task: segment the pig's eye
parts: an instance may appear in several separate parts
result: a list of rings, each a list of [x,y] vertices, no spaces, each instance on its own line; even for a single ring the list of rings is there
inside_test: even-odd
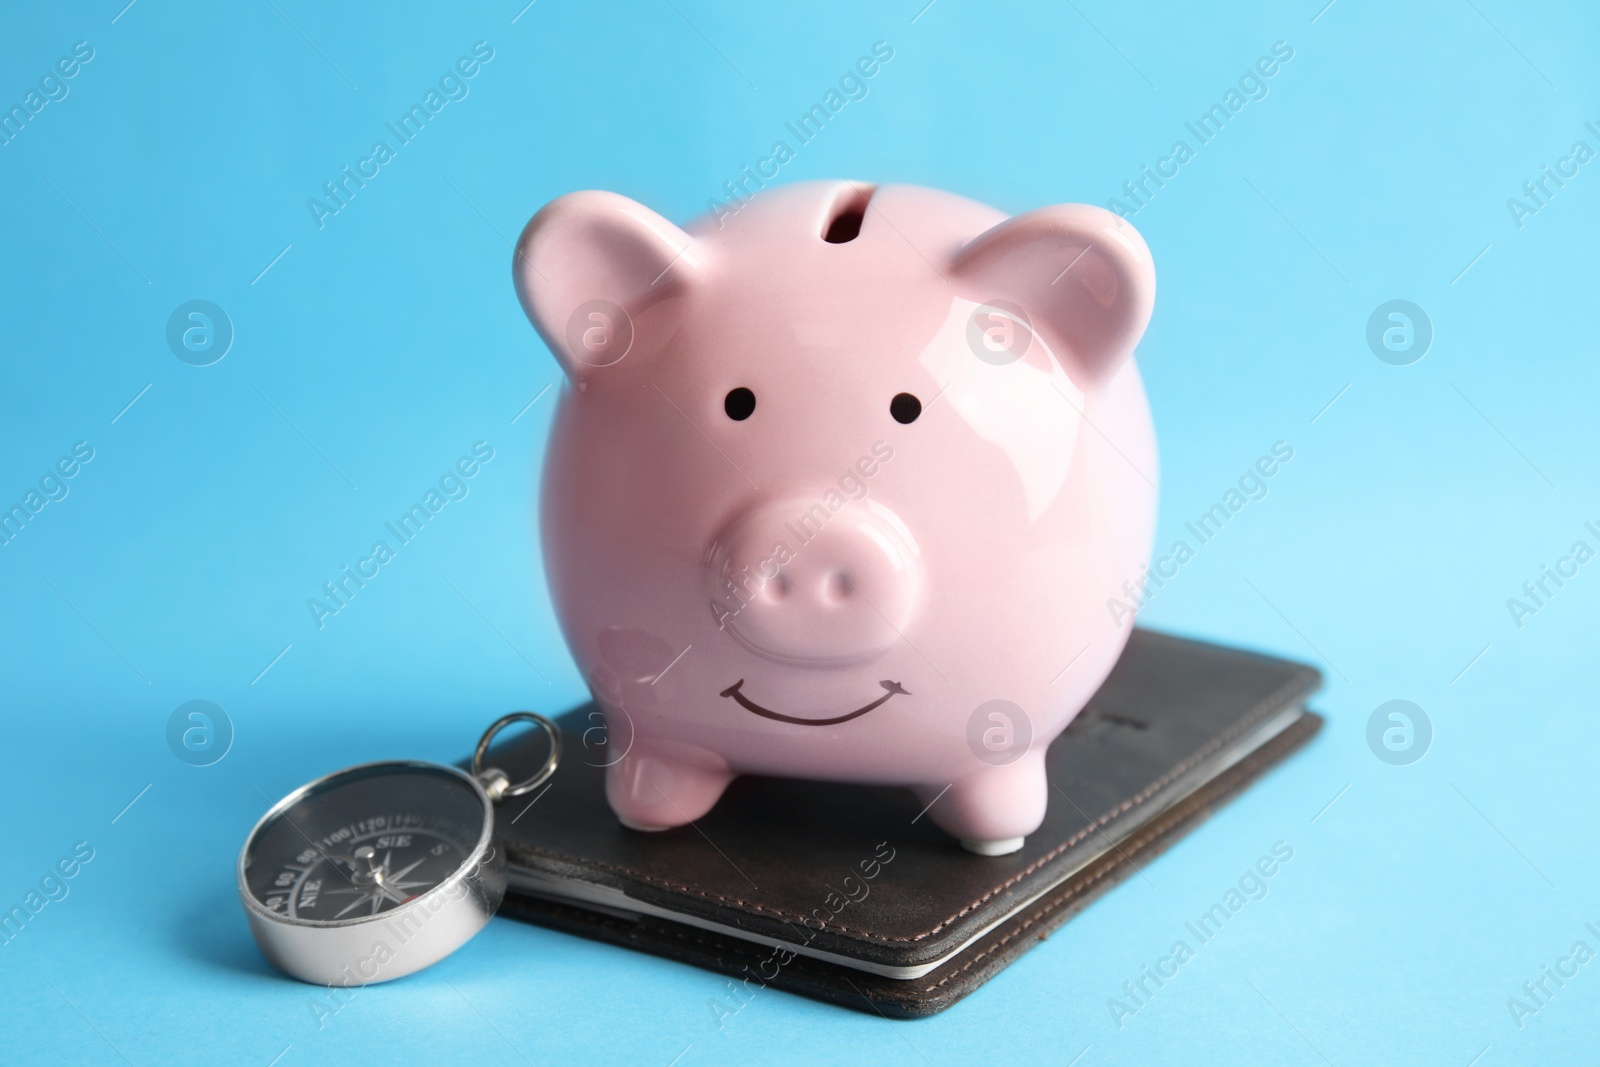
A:
[[[730,391],[726,396],[724,402],[724,408],[727,415],[735,421],[743,421],[752,415],[756,406],[756,396],[749,388],[739,387]]]
[[[919,416],[923,408],[918,398],[909,393],[900,393],[893,398],[890,405],[890,413],[897,422],[904,424],[913,423]]]

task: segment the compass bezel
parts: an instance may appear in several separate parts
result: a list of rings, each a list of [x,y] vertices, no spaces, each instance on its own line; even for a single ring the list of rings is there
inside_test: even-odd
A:
[[[497,909],[505,892],[504,857],[494,848],[494,804],[478,780],[456,768],[426,761],[373,761],[348,767],[306,783],[271,806],[248,833],[235,867],[238,886],[255,938],[270,962],[292,976],[319,984],[367,984],[401,978],[446,956],[483,928]],[[483,817],[478,839],[465,859],[440,884],[389,910],[342,919],[304,919],[273,911],[250,890],[246,866],[263,831],[306,798],[327,792],[349,779],[386,773],[443,776],[464,786],[479,803]],[[379,928],[401,943],[385,954],[381,968],[370,975],[362,964],[371,961],[377,944],[371,939]]]

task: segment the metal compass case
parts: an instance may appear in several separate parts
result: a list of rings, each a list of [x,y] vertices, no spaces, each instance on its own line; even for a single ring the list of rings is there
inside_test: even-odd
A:
[[[275,804],[250,832],[238,860],[237,881],[253,934],[269,962],[296,978],[322,985],[383,982],[414,973],[453,952],[484,927],[500,905],[506,886],[504,857],[495,840],[495,803],[537,787],[554,773],[559,759],[559,736],[553,724],[531,713],[514,713],[494,723],[479,741],[471,774],[443,765],[417,761],[374,762],[344,769],[304,785]],[[503,727],[518,721],[534,722],[547,732],[552,748],[541,770],[527,781],[513,785],[503,771],[481,766],[490,741]]]

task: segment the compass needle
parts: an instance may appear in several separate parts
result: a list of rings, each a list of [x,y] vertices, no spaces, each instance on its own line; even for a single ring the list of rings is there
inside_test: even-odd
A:
[[[384,883],[377,888],[381,891],[381,896],[380,900],[387,900],[397,904],[404,904],[407,898],[399,894],[394,886]]]

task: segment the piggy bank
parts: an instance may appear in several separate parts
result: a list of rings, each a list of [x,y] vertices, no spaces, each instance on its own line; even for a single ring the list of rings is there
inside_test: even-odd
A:
[[[911,788],[931,820],[978,854],[1007,854],[1040,825],[1050,798],[1044,752],[1100,685],[1124,648],[1154,529],[1156,452],[1148,405],[1131,353],[1151,315],[1155,275],[1146,243],[1123,219],[1091,205],[1053,205],[1012,217],[966,198],[913,186],[811,181],[766,190],[681,228],[633,200],[603,191],[572,192],[543,207],[522,232],[512,264],[519,301],[565,373],[543,472],[540,526],[549,585],[562,631],[606,719],[607,799],[623,825],[642,832],[678,827],[707,814],[735,776],[750,773]]]

